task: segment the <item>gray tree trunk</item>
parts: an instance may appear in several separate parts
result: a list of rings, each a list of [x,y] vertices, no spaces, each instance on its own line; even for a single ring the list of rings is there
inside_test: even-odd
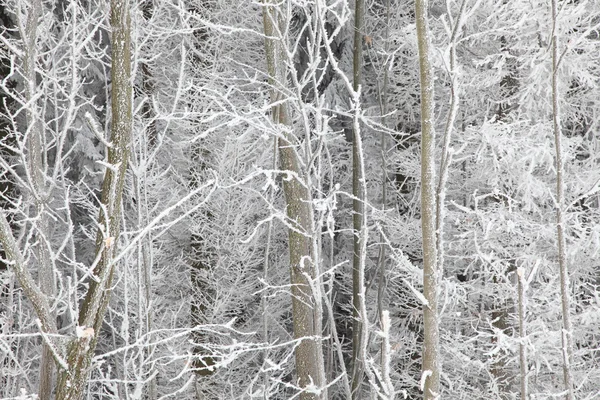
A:
[[[42,15],[42,5],[40,0],[32,0],[26,22],[25,32],[21,32],[23,41],[24,53],[23,67],[25,76],[25,95],[29,106],[26,113],[29,130],[27,143],[29,176],[32,189],[31,195],[34,217],[37,221],[36,227],[39,239],[36,251],[37,262],[39,267],[38,272],[38,281],[43,294],[49,298],[53,297],[55,290],[55,280],[47,241],[43,238],[49,238],[50,234],[49,229],[48,218],[45,212],[45,204],[47,196],[44,180],[44,172],[45,166],[42,146],[44,130],[37,110],[35,98],[37,90],[36,68],[37,50],[36,46],[38,22]],[[51,351],[46,343],[43,342],[39,373],[39,384],[38,395],[40,400],[47,400],[51,398],[54,374],[54,361]]]
[[[416,0],[415,4],[420,73],[421,99],[421,202],[423,261],[423,293],[427,303],[423,306],[424,322],[424,334],[422,371],[424,382],[423,388],[425,400],[434,400],[440,395],[439,329],[438,324],[438,288],[439,272],[437,268],[436,233],[436,224],[435,161],[435,145],[433,83],[433,73],[429,55],[429,35],[427,13],[427,0]]]
[[[289,228],[289,250],[292,290],[292,303],[294,338],[300,340],[295,350],[296,371],[298,379],[297,384],[302,390],[311,384],[323,390],[320,394],[303,391],[300,395],[300,400],[318,400],[327,398],[325,387],[326,383],[322,347],[320,339],[322,332],[322,316],[321,303],[313,289],[312,283],[316,277],[316,261],[314,243],[314,225],[311,193],[303,181],[306,173],[301,166],[301,161],[295,149],[295,136],[283,133],[284,137],[278,138],[278,145],[281,169],[292,173],[291,179],[284,179],[283,183],[289,223],[293,225],[294,229]],[[273,4],[270,0],[265,0],[263,16],[267,65],[272,91],[272,102],[282,100],[274,86],[285,85],[287,75],[283,47],[280,41],[272,39],[277,33],[276,24],[280,24],[277,6],[266,5]],[[292,126],[286,103],[272,107],[272,115],[274,122],[288,127]]]
[[[570,315],[570,287],[567,260],[565,229],[565,220],[564,216],[565,208],[564,181],[563,175],[564,171],[564,159],[562,149],[562,131],[561,126],[558,81],[558,72],[560,61],[558,53],[558,0],[552,0],[552,111],[556,158],[555,163],[557,176],[556,181],[556,222],[558,245],[558,261],[560,273],[560,278],[563,328],[562,333],[563,375],[566,394],[565,399],[574,400],[574,389],[571,366],[573,356],[572,331]]]
[[[365,247],[362,241],[366,239],[364,234],[365,226],[364,204],[365,200],[364,179],[360,125],[357,113],[354,120],[352,152],[353,169],[353,250],[353,288],[352,292],[353,310],[352,355],[353,364],[352,375],[352,398],[356,400],[361,398],[360,388],[364,378],[363,330],[365,329],[366,315],[363,315],[365,296],[364,281],[364,253]],[[360,90],[362,71],[363,46],[364,0],[355,0],[355,14],[353,60],[353,89],[356,94]],[[360,103],[360,98],[356,95],[356,108]]]
[[[521,395],[521,400],[529,400],[528,389],[528,376],[527,378],[528,371],[526,327],[526,312],[525,305],[527,282],[526,278],[524,275],[524,269],[520,267],[516,270],[518,281],[518,311],[519,333],[519,337],[520,341],[519,346],[520,383]]]
[[[91,334],[76,338],[68,345],[67,358],[68,370],[61,371],[57,387],[57,400],[82,400],[89,373],[89,369],[97,342],[97,336],[101,328],[110,297],[115,265],[113,261],[120,231],[121,205],[125,174],[127,168],[132,126],[132,93],[130,41],[131,37],[131,25],[129,1],[111,0],[111,15],[110,20],[112,31],[111,43],[112,49],[111,77],[112,83],[111,111],[112,117],[111,148],[108,149],[108,162],[114,167],[106,169],[102,190],[99,224],[103,229],[97,233],[96,252],[102,256],[93,273],[100,281],[91,280],[79,316],[79,325],[87,329],[92,328]]]

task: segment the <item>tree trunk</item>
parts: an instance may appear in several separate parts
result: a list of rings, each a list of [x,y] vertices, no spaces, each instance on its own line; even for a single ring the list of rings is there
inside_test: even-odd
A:
[[[572,329],[570,317],[570,289],[567,259],[565,229],[565,220],[564,216],[565,208],[564,182],[563,177],[564,169],[562,147],[562,131],[561,127],[558,84],[558,70],[560,61],[558,54],[558,9],[557,0],[552,0],[552,109],[556,159],[555,163],[557,176],[556,181],[556,221],[558,245],[558,262],[560,273],[560,278],[563,328],[562,333],[563,375],[566,394],[565,399],[574,400],[574,391],[571,367],[573,350],[572,337]]]
[[[295,148],[295,136],[283,132],[283,137],[278,137],[278,145],[281,169],[291,173],[290,179],[283,179],[283,185],[287,208],[288,221],[294,229],[289,228],[289,250],[292,290],[292,304],[294,336],[299,342],[295,350],[296,371],[298,379],[297,385],[302,389],[311,386],[317,388],[319,393],[302,390],[300,400],[309,400],[326,399],[324,362],[320,337],[322,333],[322,313],[319,293],[315,293],[313,289],[319,289],[316,273],[314,241],[314,225],[311,193],[305,185],[304,177],[306,173],[301,166],[301,162]],[[263,16],[267,65],[272,91],[272,103],[282,100],[274,86],[285,84],[287,76],[284,57],[283,44],[278,40],[273,39],[277,34],[276,24],[281,25],[277,6],[271,6],[271,1],[265,0]],[[287,127],[292,127],[286,104],[282,103],[272,107],[272,115],[274,122]]]
[[[521,400],[528,400],[528,363],[527,359],[526,326],[525,324],[526,312],[525,302],[526,296],[527,281],[524,275],[524,269],[520,267],[516,270],[518,281],[518,310],[519,332],[519,337],[520,341],[519,346],[520,383],[521,393]]]
[[[38,275],[39,285],[45,296],[52,297],[55,291],[54,275],[47,241],[50,237],[48,218],[45,212],[45,203],[48,196],[45,192],[44,173],[45,167],[42,146],[44,131],[39,115],[35,98],[37,90],[36,68],[37,50],[36,46],[38,22],[42,15],[42,5],[40,0],[33,0],[27,18],[23,40],[24,48],[24,58],[23,66],[25,77],[25,95],[29,105],[26,113],[28,126],[30,127],[27,143],[28,157],[28,169],[30,173],[31,186],[33,190],[31,197],[34,207],[34,219],[37,219],[37,229],[39,240],[36,251],[37,262],[39,266]],[[52,391],[54,370],[54,362],[51,351],[47,345],[43,342],[39,374],[39,384],[38,395],[40,400],[50,400]]]
[[[353,250],[353,287],[352,291],[353,313],[352,352],[353,367],[352,372],[352,398],[356,400],[361,398],[360,388],[363,381],[364,371],[364,358],[363,345],[364,339],[363,330],[368,329],[367,317],[363,311],[366,311],[365,303],[364,266],[366,248],[365,243],[366,238],[365,231],[366,227],[364,207],[365,199],[364,165],[362,151],[362,142],[359,117],[360,107],[360,87],[361,83],[363,50],[362,52],[364,16],[364,0],[355,0],[355,15],[353,61],[353,82],[355,114],[354,118],[352,156],[353,166]]]
[[[427,303],[423,306],[424,322],[424,332],[422,374],[422,384],[425,400],[433,400],[440,396],[440,377],[438,312],[437,307],[439,271],[437,270],[436,231],[436,219],[435,215],[436,205],[435,180],[435,137],[434,124],[433,74],[429,56],[429,38],[427,12],[427,0],[416,0],[415,4],[420,73],[421,103],[421,202],[423,261],[423,293]]]
[[[110,296],[115,265],[113,261],[120,231],[121,207],[122,194],[127,166],[132,125],[132,95],[130,35],[131,26],[129,1],[112,0],[111,4],[112,50],[111,74],[112,86],[111,106],[112,116],[111,146],[108,150],[108,161],[111,167],[106,170],[102,189],[101,206],[99,221],[101,228],[97,234],[96,243],[96,250],[101,259],[93,272],[98,281],[91,279],[79,316],[79,325],[85,332],[69,344],[67,351],[68,370],[62,370],[57,387],[57,400],[78,400],[82,398],[89,374],[89,369]]]

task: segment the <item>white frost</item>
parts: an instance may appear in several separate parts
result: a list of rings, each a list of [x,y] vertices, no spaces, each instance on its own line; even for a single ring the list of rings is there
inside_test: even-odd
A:
[[[407,280],[403,278],[403,281],[407,286],[419,300],[424,306],[429,307],[429,303],[428,301],[421,292],[414,288]]]
[[[432,371],[430,370],[426,370],[424,371],[423,372],[420,381],[420,390],[423,391],[424,391],[425,383],[427,378],[432,375]]]

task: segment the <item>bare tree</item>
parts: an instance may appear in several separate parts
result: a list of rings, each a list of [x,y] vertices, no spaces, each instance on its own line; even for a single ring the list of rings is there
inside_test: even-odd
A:
[[[446,0],[417,2],[418,40],[413,40],[414,4],[384,0],[217,2],[210,0],[112,1],[119,10],[109,22],[110,0],[95,8],[77,0],[3,0],[0,58],[0,397],[139,399],[177,398],[362,399],[489,397],[595,397],[600,365],[593,352],[598,341],[597,298],[600,227],[598,149],[598,11],[592,2],[557,2],[552,16],[539,12],[539,1]],[[126,45],[127,13],[131,9],[130,44]],[[207,182],[213,179],[213,195],[206,200]],[[370,290],[379,279],[379,293]]]
[[[131,135],[132,112],[131,101],[132,96],[129,3],[114,0],[111,4],[112,50],[112,125],[111,144],[108,150],[108,163],[103,184],[100,215],[98,221],[99,229],[96,240],[96,248],[99,261],[93,270],[93,274],[79,318],[77,336],[67,345],[66,360],[59,345],[50,338],[58,333],[55,319],[48,300],[54,275],[49,265],[51,259],[48,252],[38,252],[42,266],[39,273],[42,282],[40,286],[35,283],[3,211],[0,217],[0,240],[20,284],[33,305],[39,319],[44,338],[45,354],[52,355],[60,368],[56,392],[57,399],[79,399],[83,397],[89,373],[89,369],[110,295],[115,265],[113,261],[120,230],[121,210],[121,199],[129,152],[128,147]],[[35,113],[35,107],[28,107],[28,119],[34,129],[28,140],[28,167],[35,196],[38,200],[44,198],[43,179],[40,175],[45,169],[42,163],[42,125]],[[36,89],[35,70],[36,59],[34,51],[36,36],[36,25],[41,13],[41,2],[34,1],[28,15],[27,34],[23,35],[26,49],[23,69],[26,81],[26,97],[33,98]],[[44,357],[42,363],[40,395],[49,398],[51,391],[51,368]],[[42,248],[48,242],[43,241]]]
[[[353,57],[353,99],[355,110],[354,114],[352,156],[353,219],[353,279],[352,298],[353,312],[352,355],[353,364],[352,377],[352,399],[361,399],[361,386],[364,374],[365,353],[362,348],[367,336],[368,324],[365,303],[365,275],[366,239],[366,223],[365,212],[366,190],[362,142],[360,127],[360,92],[362,71],[364,24],[365,5],[363,0],[355,0],[355,7]]]
[[[111,77],[112,83],[111,111],[112,120],[111,145],[108,150],[108,163],[102,187],[100,215],[98,221],[100,227],[96,239],[96,254],[101,258],[92,273],[98,280],[92,279],[79,314],[79,326],[90,333],[88,338],[84,335],[74,340],[68,346],[66,358],[68,369],[61,371],[57,391],[57,399],[82,399],[89,372],[90,364],[110,297],[115,265],[114,261],[120,230],[122,195],[129,154],[129,144],[131,139],[132,115],[131,44],[131,22],[129,1],[111,0],[110,22],[112,30],[111,37]]]
[[[427,0],[416,0],[415,4],[419,58],[421,97],[421,217],[423,257],[423,292],[425,303],[423,307],[424,327],[423,355],[421,384],[425,400],[432,400],[440,397],[440,367],[439,352],[438,301],[438,283],[440,279],[437,260],[436,239],[436,226],[435,151],[433,73],[430,58],[430,44],[427,9]]]
[[[263,15],[267,68],[272,88],[271,100],[274,105],[271,109],[273,121],[282,127],[278,143],[279,155],[281,168],[288,178],[283,180],[289,229],[289,237],[288,241],[291,273],[294,338],[299,340],[295,350],[296,370],[302,400],[326,399],[324,362],[321,341],[322,325],[321,304],[316,266],[318,262],[314,246],[315,233],[313,215],[312,197],[305,178],[307,173],[303,168],[303,164],[297,152],[297,138],[288,131],[293,129],[288,107],[281,95],[285,90],[287,79],[286,59],[283,45],[285,26],[279,7],[269,0],[265,0]]]
[[[573,330],[570,315],[570,293],[569,272],[567,262],[567,256],[565,232],[566,228],[565,214],[564,171],[564,161],[562,145],[562,133],[560,115],[560,95],[558,85],[559,79],[558,75],[560,63],[559,52],[558,0],[552,0],[551,6],[552,18],[552,33],[551,38],[552,52],[552,113],[555,149],[556,184],[556,226],[558,245],[558,263],[560,274],[560,285],[562,309],[562,320],[563,324],[562,333],[563,376],[567,400],[574,400],[574,390],[571,366],[573,355],[573,345],[572,338]]]
[[[40,119],[40,111],[36,105],[36,98],[37,80],[36,71],[38,22],[42,14],[42,4],[40,0],[32,0],[25,25],[20,25],[20,35],[22,39],[24,52],[23,61],[24,76],[26,83],[25,97],[31,106],[27,108],[27,121],[30,128],[28,133],[27,148],[29,154],[28,161],[28,169],[31,173],[31,195],[34,205],[34,215],[38,218],[37,229],[40,235],[49,237],[48,222],[48,215],[45,209],[47,200],[52,189],[46,186],[44,176],[47,157],[43,157],[44,128]],[[54,296],[55,286],[54,273],[47,242],[42,240],[37,247],[36,255],[39,263],[39,279],[40,288],[45,295],[50,297]],[[47,344],[44,344],[40,366],[39,396],[41,400],[49,400],[52,392],[54,368],[54,362],[51,351]]]

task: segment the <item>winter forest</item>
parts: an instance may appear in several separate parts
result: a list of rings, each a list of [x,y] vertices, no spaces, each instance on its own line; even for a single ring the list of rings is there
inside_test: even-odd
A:
[[[600,1],[585,0],[0,0],[0,398],[18,400],[146,399],[451,400],[600,399]]]

